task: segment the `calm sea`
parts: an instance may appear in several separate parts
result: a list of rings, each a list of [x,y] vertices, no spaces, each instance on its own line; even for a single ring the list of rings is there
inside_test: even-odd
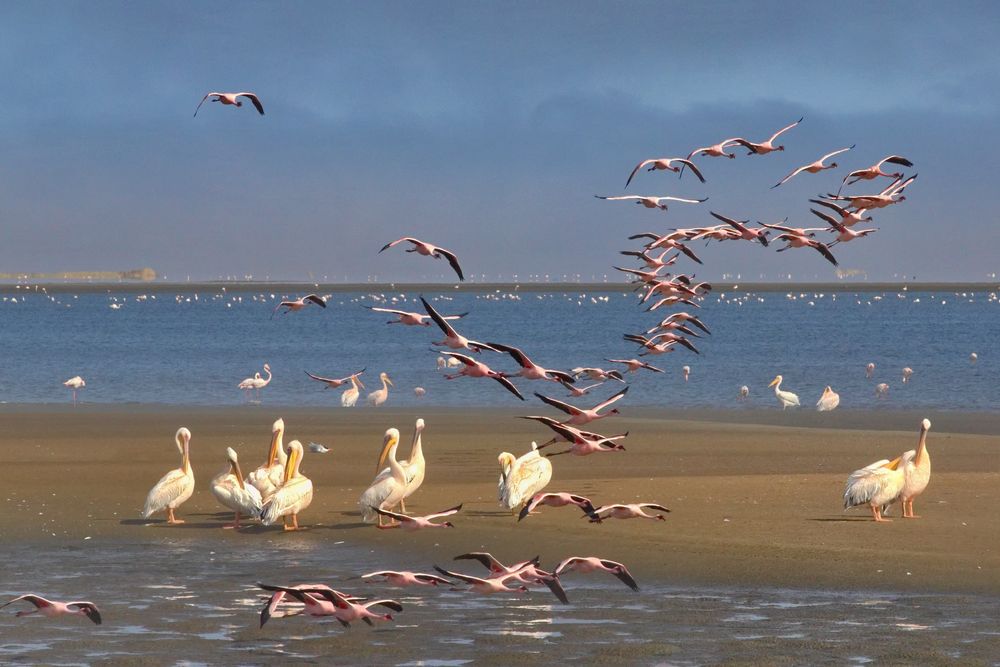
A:
[[[430,342],[442,339],[437,328],[385,324],[389,316],[367,310],[364,305],[420,311],[416,292],[333,293],[325,310],[315,307],[270,319],[273,307],[287,292],[215,290],[142,295],[131,291],[48,295],[36,290],[6,290],[0,301],[0,403],[68,403],[71,393],[60,383],[77,374],[87,379],[80,400],[96,403],[238,404],[248,399],[235,385],[269,362],[275,378],[260,394],[265,405],[339,406],[339,390],[326,390],[303,372],[339,377],[364,367],[367,391],[378,387],[378,372],[387,371],[394,382],[388,404],[453,406],[514,405],[517,400],[493,381],[477,379],[444,380]],[[997,373],[1000,366],[1000,302],[994,292],[945,292],[823,293],[714,293],[696,311],[713,333],[695,341],[701,355],[683,349],[647,359],[667,372],[629,374],[628,405],[683,407],[736,407],[739,386],[749,386],[752,406],[777,406],[767,384],[780,372],[785,388],[799,394],[805,407],[812,407],[828,383],[840,394],[843,408],[922,408],[991,411],[1000,407]],[[455,326],[469,338],[518,345],[537,362],[548,367],[613,366],[603,359],[635,356],[638,347],[621,339],[623,333],[647,330],[670,311],[645,312],[625,286],[620,292],[425,292],[443,314],[470,313]],[[554,383],[515,381],[528,398],[533,390],[564,399],[566,392]],[[481,358],[495,369],[517,370],[508,356],[485,352]],[[611,382],[592,394],[595,403],[620,387]],[[891,386],[886,399],[875,399],[875,385],[884,382]],[[865,378],[866,363],[876,363],[874,379]],[[902,368],[913,368],[911,381],[902,383]],[[690,365],[690,379],[685,383],[681,368]],[[412,389],[423,386],[427,394],[418,398]]]

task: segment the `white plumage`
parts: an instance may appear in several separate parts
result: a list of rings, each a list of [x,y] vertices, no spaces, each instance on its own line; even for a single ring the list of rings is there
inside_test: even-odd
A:
[[[212,493],[223,506],[234,511],[235,515],[233,526],[238,528],[241,514],[251,518],[259,518],[263,503],[261,493],[257,488],[244,482],[238,461],[237,453],[231,448],[227,448],[227,467],[212,479],[210,488]]]
[[[902,454],[900,466],[904,474],[904,482],[898,496],[895,500],[901,502],[903,518],[918,518],[913,513],[913,498],[922,493],[927,487],[931,473],[931,460],[926,445],[927,434],[931,427],[931,422],[925,418],[921,424],[921,429],[917,449],[909,450]]]
[[[419,489],[424,480],[426,464],[422,449],[422,432],[426,426],[423,418],[418,418],[415,423],[415,429],[409,458],[398,462],[404,472],[405,488],[400,503],[402,513],[406,514],[405,499],[409,497]],[[387,466],[380,471],[373,482],[374,485],[392,476],[392,468]],[[392,506],[387,506],[381,509],[392,509]]]
[[[365,387],[355,375],[350,378],[351,386],[344,391],[341,395],[341,403],[342,407],[354,407],[356,404],[360,394],[360,389]]]
[[[816,405],[818,411],[832,411],[839,405],[840,399],[839,394],[833,391],[831,387],[827,386]]]
[[[900,458],[890,462],[884,459],[871,464],[850,474],[847,481],[844,493],[844,509],[868,504],[876,521],[884,521],[881,514],[881,508],[896,498],[904,485],[904,473],[899,467]]]
[[[781,375],[777,375],[773,381],[769,385],[769,387],[773,386],[775,395],[781,404],[784,411],[788,407],[798,407],[800,404],[798,396],[792,392],[784,391],[780,389],[783,378]]]
[[[274,494],[283,481],[287,460],[287,456],[283,446],[283,435],[285,428],[284,420],[280,418],[272,424],[272,438],[267,459],[263,464],[247,476],[246,481],[258,491],[265,502]]]
[[[290,516],[292,520],[292,526],[285,525],[285,530],[295,530],[299,529],[297,515],[310,505],[313,494],[313,485],[310,479],[301,474],[299,469],[303,454],[303,447],[298,440],[294,440],[288,444],[288,458],[285,470],[284,480],[269,500],[265,501],[261,513],[261,520],[264,525],[272,525],[285,517]]]
[[[399,504],[404,497],[406,486],[406,473],[395,457],[400,435],[398,429],[390,428],[385,432],[382,451],[376,468],[381,468],[382,464],[387,461],[389,465],[390,475],[383,477],[380,472],[372,483],[362,494],[359,500],[363,521],[370,523],[378,520],[381,526],[382,518],[371,508],[387,509]]]
[[[388,397],[388,387],[394,385],[386,372],[382,372],[379,377],[382,383],[382,388],[369,393],[367,399],[369,405],[373,407],[377,407],[385,403]]]
[[[168,511],[168,523],[183,523],[174,517],[174,510],[190,498],[194,489],[195,481],[189,458],[189,445],[192,433],[185,427],[181,427],[175,435],[175,443],[182,456],[181,467],[167,472],[148,493],[143,512],[143,518],[148,519],[154,514],[165,509]]]
[[[498,499],[501,505],[511,511],[518,510],[536,494],[547,486],[552,476],[552,465],[548,458],[539,455],[536,442],[532,442],[532,450],[518,458],[508,452],[502,452],[498,457],[500,468],[500,475],[498,483]]]

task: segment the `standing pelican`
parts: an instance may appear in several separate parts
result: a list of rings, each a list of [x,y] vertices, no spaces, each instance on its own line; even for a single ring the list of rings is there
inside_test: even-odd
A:
[[[85,387],[87,382],[79,375],[71,378],[62,383],[62,384],[72,390],[72,398],[74,406],[77,404],[77,391]]]
[[[284,531],[299,530],[297,515],[311,504],[313,494],[313,485],[311,480],[300,473],[300,464],[303,457],[303,448],[299,440],[294,440],[288,444],[288,459],[285,468],[283,482],[264,505],[261,511],[261,520],[264,525],[272,525],[282,518]],[[286,516],[291,516],[292,523],[290,527],[285,519]]]
[[[900,457],[893,461],[881,460],[853,472],[848,478],[844,493],[844,509],[867,504],[870,508],[875,522],[891,521],[882,517],[882,507],[889,504],[898,496],[904,485],[904,472],[899,467]]]
[[[423,418],[418,418],[415,423],[415,427],[409,459],[398,462],[403,469],[405,478],[405,490],[399,504],[402,513],[406,514],[405,500],[420,488],[424,479],[425,469],[425,461],[422,449],[422,432],[426,426]],[[377,483],[393,475],[391,467],[387,467],[378,472],[373,484]],[[384,453],[378,461],[377,466],[381,466],[384,462]],[[386,509],[391,509],[391,506],[386,506]]]
[[[182,456],[181,466],[170,471],[160,479],[147,496],[143,512],[143,518],[148,519],[154,514],[165,509],[167,510],[167,524],[182,524],[185,520],[177,519],[174,514],[175,509],[189,499],[193,492],[195,484],[195,480],[189,457],[189,445],[192,433],[185,427],[181,427],[176,433],[175,438],[176,445]]]
[[[783,410],[789,407],[798,407],[800,404],[798,396],[792,392],[784,391],[780,389],[783,378],[781,375],[777,375],[774,379],[768,386],[769,387],[773,386],[775,395],[782,405]]]
[[[498,500],[503,507],[515,513],[537,493],[547,486],[552,476],[552,464],[548,459],[539,455],[537,443],[532,442],[532,450],[518,458],[508,452],[504,452],[499,455],[500,475],[498,485]]]
[[[901,502],[903,518],[920,518],[913,513],[913,498],[922,493],[927,487],[931,473],[931,460],[926,444],[927,434],[931,427],[931,422],[927,419],[922,420],[917,449],[905,452],[901,457],[901,465],[904,475],[904,481],[903,486],[896,500]]]
[[[272,496],[283,481],[287,459],[283,444],[283,435],[285,428],[284,420],[280,418],[272,424],[272,436],[267,461],[257,469],[251,472],[247,478],[247,482],[258,490],[263,501],[267,501]]]
[[[232,524],[227,524],[222,527],[238,529],[241,513],[252,518],[259,517],[263,502],[260,491],[255,487],[245,483],[239,464],[237,454],[232,448],[227,448],[227,458],[228,466],[212,479],[210,487],[212,493],[222,505],[234,511],[234,520]]]
[[[382,383],[382,388],[369,393],[367,398],[368,406],[377,407],[385,403],[388,397],[388,386],[394,386],[394,385],[386,372],[381,372],[379,376]]]
[[[341,403],[342,407],[353,407],[355,406],[360,394],[360,389],[365,387],[358,378],[358,375],[353,375],[349,378],[352,385],[341,394]]]
[[[816,405],[818,411],[832,411],[839,405],[840,399],[839,394],[838,394],[832,390],[831,386],[827,386]]]
[[[398,430],[394,428],[388,428],[384,435],[383,446],[376,469],[381,469],[382,465],[388,462],[391,473],[387,478],[379,474],[368,488],[364,491],[359,500],[363,521],[370,523],[377,520],[378,525],[382,526],[382,518],[371,508],[385,509],[390,508],[401,502],[406,490],[406,474],[403,468],[396,459],[396,453],[400,435]]]

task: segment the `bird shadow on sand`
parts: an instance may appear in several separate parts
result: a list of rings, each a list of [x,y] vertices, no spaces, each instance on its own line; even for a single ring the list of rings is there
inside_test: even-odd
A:
[[[843,517],[826,517],[810,518],[806,520],[817,522],[867,522],[874,523],[871,517],[857,516],[849,517],[848,515]]]

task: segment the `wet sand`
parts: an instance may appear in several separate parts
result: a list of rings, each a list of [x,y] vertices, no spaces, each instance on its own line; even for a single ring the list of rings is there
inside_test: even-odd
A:
[[[626,562],[637,578],[673,585],[744,586],[1000,594],[1000,519],[995,504],[1000,476],[1000,436],[947,432],[948,419],[937,420],[928,440],[935,470],[929,488],[915,505],[922,518],[875,525],[863,511],[841,512],[843,483],[850,470],[915,447],[918,417],[903,413],[869,413],[861,429],[849,413],[832,415],[825,426],[811,413],[745,412],[745,421],[787,421],[801,426],[666,419],[651,410],[633,410],[599,425],[602,432],[630,431],[626,452],[554,459],[554,475],[548,491],[575,491],[601,503],[654,501],[673,509],[666,522],[635,520],[590,524],[573,508],[547,508],[519,523],[496,505],[497,453],[506,450],[519,454],[549,436],[545,428],[514,418],[515,410],[297,410],[263,406],[211,409],[138,406],[131,408],[80,405],[78,409],[4,405],[0,411],[0,457],[6,472],[0,526],[5,541],[60,545],[183,537],[251,544],[264,532],[290,544],[342,541],[391,555],[400,568],[425,568],[468,550],[489,550],[505,561],[541,555],[545,565],[569,555],[597,555]],[[325,455],[307,453],[301,469],[317,487],[313,503],[300,517],[310,529],[294,535],[256,526],[237,532],[219,528],[227,518],[208,490],[208,480],[224,467],[225,446],[238,450],[245,473],[260,464],[266,454],[272,421],[281,415],[287,423],[287,439],[325,443],[334,451]],[[384,428],[396,425],[403,433],[402,453],[408,452],[413,419],[419,415],[427,421],[423,442],[428,464],[425,484],[408,505],[423,514],[464,502],[454,528],[412,533],[379,530],[360,523],[356,501],[372,476]],[[192,460],[198,485],[194,495],[177,513],[189,522],[182,526],[149,525],[138,516],[148,489],[178,461],[172,435],[181,424],[192,429]],[[982,433],[996,421],[991,415],[950,415],[951,422]],[[905,431],[871,430],[881,420],[890,427],[913,421]]]

